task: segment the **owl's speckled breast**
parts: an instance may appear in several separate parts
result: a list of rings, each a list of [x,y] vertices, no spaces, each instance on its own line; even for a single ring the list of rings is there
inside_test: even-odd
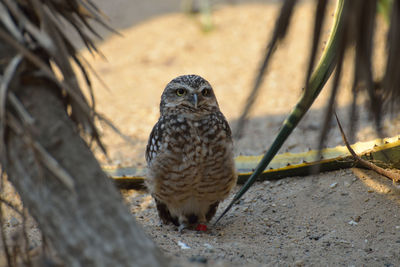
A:
[[[216,112],[195,120],[181,115],[177,115],[163,116],[160,120],[161,125],[159,127],[164,130],[161,136],[161,140],[159,149],[163,146],[163,153],[158,155],[156,160],[153,164],[159,165],[159,171],[163,170],[161,175],[157,175],[156,182],[161,188],[167,188],[170,190],[161,190],[167,193],[169,199],[173,196],[178,201],[182,201],[188,197],[194,195],[202,197],[219,192],[215,197],[211,197],[211,201],[220,200],[221,196],[225,197],[231,187],[231,180],[235,180],[236,176],[234,168],[233,155],[233,146],[229,127],[221,112]],[[174,188],[170,188],[170,183],[174,184]],[[221,194],[221,189],[227,193]]]
[[[171,127],[169,133],[166,133],[166,136],[173,136],[169,138],[170,143],[168,149],[174,151],[178,148],[180,153],[182,153],[182,163],[193,161],[200,167],[206,162],[213,158],[217,158],[232,150],[232,142],[230,134],[230,130],[227,129],[227,124],[219,118],[223,114],[210,114],[200,119],[195,120],[182,116],[172,117],[169,122]]]

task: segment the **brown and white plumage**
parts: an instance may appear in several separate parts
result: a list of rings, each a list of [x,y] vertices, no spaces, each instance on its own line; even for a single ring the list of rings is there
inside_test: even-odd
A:
[[[147,186],[155,200],[160,218],[165,223],[171,222],[182,228],[198,223],[205,224],[215,215],[219,202],[226,198],[237,179],[233,157],[233,146],[230,127],[220,110],[212,88],[206,80],[196,75],[184,75],[173,79],[166,87],[161,97],[160,110],[160,117],[151,132],[146,151],[147,171]]]

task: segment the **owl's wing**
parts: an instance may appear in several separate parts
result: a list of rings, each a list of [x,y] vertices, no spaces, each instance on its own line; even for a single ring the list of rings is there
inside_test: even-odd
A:
[[[205,216],[206,216],[206,219],[208,223],[212,218],[213,218],[216,213],[219,203],[219,201],[216,202],[209,206],[209,208]]]
[[[150,135],[146,149],[145,158],[146,156],[146,162],[149,163],[156,157],[160,149],[162,141],[162,131],[164,127],[164,119],[160,118],[158,122],[156,123],[151,132]]]
[[[222,113],[223,112],[218,111],[216,114],[217,119],[220,124],[221,126],[222,124],[222,128],[226,133],[228,138],[232,138],[232,134],[231,129],[228,123],[228,122],[225,117]]]

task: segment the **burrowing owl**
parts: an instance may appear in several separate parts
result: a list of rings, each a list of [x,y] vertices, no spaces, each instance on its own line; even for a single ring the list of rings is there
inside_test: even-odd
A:
[[[147,172],[147,186],[155,200],[159,216],[163,223],[171,222],[178,226],[180,230],[187,227],[192,227],[196,225],[204,227],[207,222],[215,215],[219,202],[226,198],[237,179],[233,156],[233,146],[230,127],[219,107],[211,85],[202,77],[195,75],[182,75],[169,82],[161,96],[160,111],[160,117],[151,132],[146,150]]]

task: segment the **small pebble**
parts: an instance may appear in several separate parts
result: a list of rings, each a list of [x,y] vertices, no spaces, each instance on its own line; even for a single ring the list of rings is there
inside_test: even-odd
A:
[[[352,220],[348,222],[348,224],[353,225],[353,226],[359,224],[353,220]]]
[[[335,182],[331,184],[330,187],[330,188],[334,189],[333,188],[337,187],[338,184],[339,183]]]
[[[268,181],[264,181],[263,184],[265,186],[272,184],[271,183],[271,182],[267,180]]]
[[[207,243],[204,243],[204,247],[206,247],[208,249],[213,249],[214,248],[211,244]]]
[[[178,241],[178,246],[182,249],[187,250],[185,249],[190,249],[190,247],[186,244],[180,241]]]

